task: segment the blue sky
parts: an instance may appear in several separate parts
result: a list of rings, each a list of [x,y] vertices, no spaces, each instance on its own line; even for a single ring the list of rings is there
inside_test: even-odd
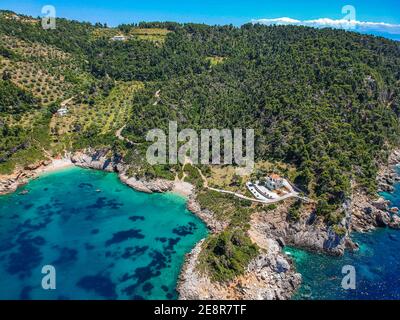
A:
[[[316,27],[329,27],[350,28],[342,23],[343,19],[354,20],[355,24],[351,26],[351,30],[383,36],[400,41],[400,0],[268,0],[146,0],[22,0],[10,2],[9,0],[0,0],[0,8],[12,10],[16,12],[34,16],[40,16],[42,7],[46,5],[53,5],[56,9],[57,16],[81,21],[98,22],[106,23],[110,26],[117,26],[118,24],[145,21],[166,21],[191,22],[213,24],[233,24],[238,26],[251,21],[267,24],[287,24],[304,25]],[[354,8],[355,14],[352,19],[342,13],[342,8],[349,5]]]
[[[231,24],[239,25],[254,19],[289,17],[294,19],[303,20],[323,18],[339,19],[343,17],[340,9],[345,5],[353,5],[356,10],[356,20],[363,21],[384,22],[394,24],[400,24],[400,0],[351,0],[347,1],[335,0],[273,0],[185,0],[111,0],[22,0],[16,1],[0,0],[0,8],[12,10],[21,13],[37,16],[41,15],[41,8],[45,5],[54,5],[57,11],[57,16],[93,22],[105,22],[112,26],[128,22],[167,20],[183,22],[202,22],[210,24]]]

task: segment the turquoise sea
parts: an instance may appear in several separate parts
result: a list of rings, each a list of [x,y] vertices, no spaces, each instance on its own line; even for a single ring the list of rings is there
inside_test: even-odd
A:
[[[178,296],[175,289],[178,276],[186,253],[190,251],[198,241],[207,235],[206,226],[186,209],[186,199],[173,194],[146,194],[137,192],[121,183],[116,174],[73,167],[44,175],[10,195],[0,196],[0,299],[174,299]],[[53,265],[56,270],[56,290],[43,290],[41,284],[43,275],[40,271],[44,265]],[[26,194],[19,194],[24,190],[30,191]]]
[[[382,300],[395,300],[400,299],[400,231],[388,229],[379,229],[370,233],[356,233],[352,235],[353,240],[360,245],[360,250],[356,252],[347,252],[341,258],[312,253],[288,247],[283,250],[289,253],[294,259],[297,270],[303,275],[303,284],[293,299],[329,299],[339,300],[343,299]],[[341,284],[344,275],[341,268],[346,265],[354,266],[356,273],[356,290],[343,290]],[[392,205],[400,207],[400,184],[396,184],[394,193],[381,193],[383,197],[391,201]]]

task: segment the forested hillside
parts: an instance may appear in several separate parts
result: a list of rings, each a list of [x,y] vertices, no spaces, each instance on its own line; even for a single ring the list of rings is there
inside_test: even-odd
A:
[[[375,191],[375,178],[379,161],[385,160],[388,150],[398,144],[400,105],[400,46],[398,42],[339,30],[286,26],[265,26],[248,24],[241,27],[167,23],[142,23],[109,28],[101,24],[94,25],[59,19],[55,30],[42,30],[38,20],[2,11],[0,18],[0,67],[2,78],[0,82],[0,113],[1,119],[0,168],[10,170],[19,162],[21,150],[46,150],[51,153],[90,146],[109,145],[127,155],[127,161],[132,158],[131,148],[115,138],[115,130],[126,125],[123,135],[136,142],[142,142],[148,129],[167,128],[168,120],[177,120],[180,128],[254,128],[256,133],[256,160],[282,161],[296,167],[295,183],[319,201],[318,211],[323,215],[342,202],[350,190],[352,180],[368,191]],[[61,101],[73,97],[70,114],[62,119],[53,116]],[[39,145],[35,140],[35,120],[41,123]],[[126,41],[111,41],[113,35],[126,35]]]

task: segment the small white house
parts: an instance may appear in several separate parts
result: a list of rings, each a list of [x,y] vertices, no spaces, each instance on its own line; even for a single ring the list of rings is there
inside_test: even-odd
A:
[[[63,116],[67,114],[68,113],[68,109],[65,107],[63,107],[59,109],[58,108],[57,112],[59,116]]]
[[[271,190],[274,190],[282,188],[284,185],[284,180],[279,175],[275,174],[272,174],[266,178],[265,183],[266,187]]]
[[[126,37],[122,35],[117,35],[113,37],[110,39],[113,41],[125,41],[126,39]]]

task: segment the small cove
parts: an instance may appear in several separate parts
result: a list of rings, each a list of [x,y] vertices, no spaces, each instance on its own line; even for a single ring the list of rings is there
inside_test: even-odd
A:
[[[177,299],[177,294],[175,288],[185,254],[191,250],[198,241],[207,235],[207,229],[203,222],[186,209],[186,199],[172,193],[160,194],[148,194],[137,192],[121,183],[116,174],[74,167],[42,175],[14,193],[0,197],[0,299]],[[57,290],[42,290],[41,285],[41,268],[45,265],[52,265],[56,268]],[[24,190],[29,192],[24,195],[19,194]]]

